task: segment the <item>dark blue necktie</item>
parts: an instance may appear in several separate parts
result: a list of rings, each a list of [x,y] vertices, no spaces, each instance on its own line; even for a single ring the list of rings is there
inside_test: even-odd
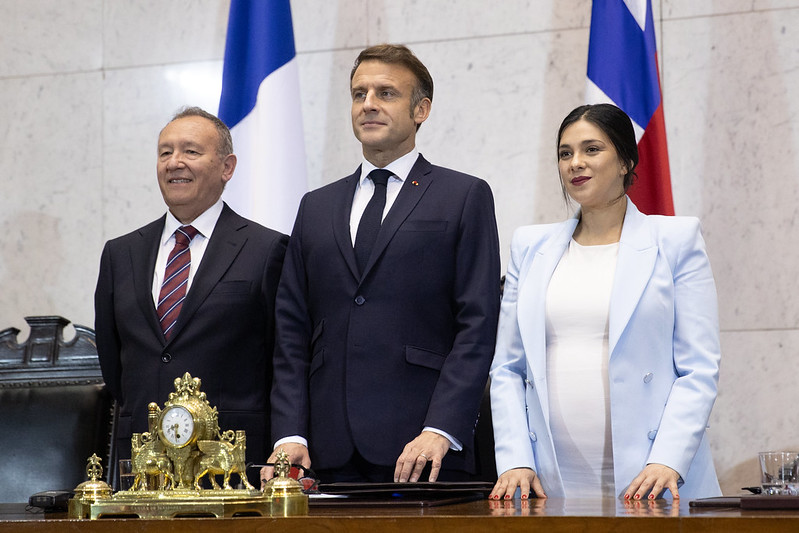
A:
[[[370,256],[380,228],[386,201],[387,182],[392,173],[383,169],[375,169],[367,176],[374,182],[374,192],[359,222],[354,247],[359,273],[363,272]]]

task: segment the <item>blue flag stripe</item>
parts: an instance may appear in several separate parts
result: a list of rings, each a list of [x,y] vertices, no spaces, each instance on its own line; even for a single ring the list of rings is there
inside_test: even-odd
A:
[[[594,0],[592,11],[587,74],[589,79],[595,84],[639,125],[645,129],[661,101],[659,88],[656,61],[655,38],[651,4],[647,1],[647,9],[645,31],[641,31],[640,27],[622,0]]]
[[[267,76],[293,59],[296,54],[295,49],[289,0],[231,0],[224,61],[222,92],[220,100],[219,117],[231,128],[240,122],[255,106],[259,86]]]

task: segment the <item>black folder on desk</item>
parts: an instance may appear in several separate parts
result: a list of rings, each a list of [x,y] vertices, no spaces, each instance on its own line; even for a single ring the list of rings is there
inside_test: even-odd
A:
[[[688,506],[696,508],[710,508],[731,507],[749,510],[799,510],[799,496],[765,495],[762,494],[758,495],[751,495],[731,497],[719,497],[703,498],[690,501]]]
[[[472,501],[487,498],[493,487],[493,483],[483,482],[408,482],[404,483],[341,483],[319,484],[318,489],[319,495],[311,495],[310,502],[312,506],[435,506]]]

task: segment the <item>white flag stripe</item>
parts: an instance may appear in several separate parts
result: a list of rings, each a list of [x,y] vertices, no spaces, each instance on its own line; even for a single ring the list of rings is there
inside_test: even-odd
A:
[[[646,17],[647,5],[646,0],[624,0],[624,3],[637,22],[642,31],[646,31]]]
[[[223,198],[241,215],[273,229],[286,233],[290,233],[301,197],[307,190],[305,150],[301,114],[297,61],[296,57],[263,80],[259,88],[256,104],[252,111],[231,130],[238,165],[233,178],[227,185]]]
[[[586,87],[586,103],[590,104],[607,103],[619,106],[619,104],[615,102],[588,77]],[[631,121],[635,132],[636,144],[640,141],[644,133],[644,128],[639,125],[636,121],[631,118]]]

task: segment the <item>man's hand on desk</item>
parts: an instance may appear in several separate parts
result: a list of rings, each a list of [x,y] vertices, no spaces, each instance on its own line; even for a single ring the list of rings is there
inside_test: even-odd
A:
[[[432,463],[429,479],[430,482],[435,482],[441,468],[443,458],[446,454],[450,447],[450,441],[442,435],[428,431],[424,431],[406,446],[395,464],[394,482],[417,482],[428,461]]]
[[[310,468],[311,462],[307,446],[297,443],[285,443],[278,446],[272,453],[268,459],[267,462],[273,465],[276,459],[277,453],[282,450],[288,454],[288,459],[291,464],[299,464],[306,468]],[[274,466],[264,466],[261,470],[260,474],[262,491],[265,486],[265,481],[271,479],[274,475]]]

